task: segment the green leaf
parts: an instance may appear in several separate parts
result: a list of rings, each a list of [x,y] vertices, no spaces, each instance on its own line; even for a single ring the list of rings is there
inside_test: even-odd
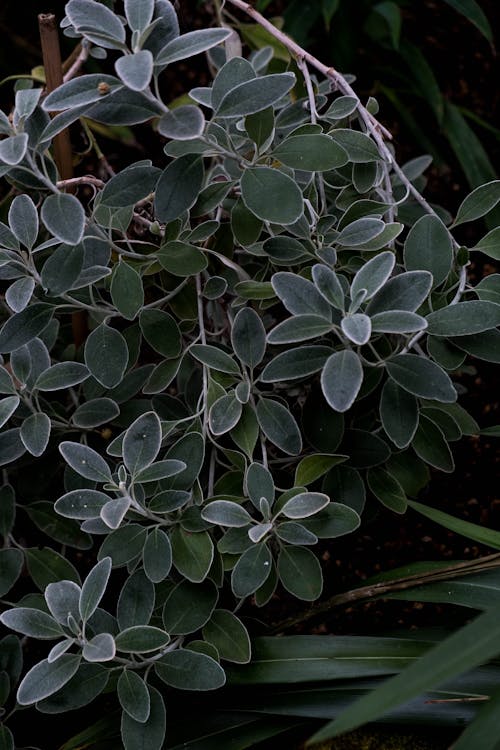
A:
[[[239,598],[243,598],[252,594],[266,581],[271,572],[272,560],[272,556],[266,544],[260,543],[252,546],[243,553],[233,569],[231,577],[231,585],[234,595]]]
[[[124,669],[119,678],[117,684],[117,693],[120,704],[124,711],[133,719],[138,722],[143,723],[149,718],[150,712],[150,695],[146,683],[135,671]]]
[[[253,521],[248,512],[240,505],[234,502],[223,500],[217,500],[207,504],[202,510],[202,518],[210,523],[217,524],[223,526],[239,528],[247,526]]]
[[[72,564],[61,555],[50,548],[27,548],[25,552],[28,571],[35,585],[43,592],[48,584],[64,580],[70,580],[80,585],[80,578],[78,573]]]
[[[218,597],[218,590],[212,581],[206,580],[200,584],[194,584],[184,579],[172,589],[165,602],[163,610],[163,623],[166,630],[172,634],[183,635],[192,633],[203,627],[210,617],[217,603]]]
[[[380,312],[392,310],[403,310],[415,312],[428,296],[432,286],[432,275],[427,271],[410,271],[391,278],[377,293],[370,302],[365,312],[370,316]]]
[[[344,334],[349,340],[358,345],[364,345],[369,341],[371,334],[371,319],[366,315],[361,313],[347,314],[341,321],[341,328]]]
[[[338,464],[346,460],[346,456],[340,455],[320,454],[318,453],[307,456],[300,461],[296,468],[295,473],[294,485],[298,487],[307,486],[315,481],[325,474],[332,468]]]
[[[478,300],[470,300],[446,307],[429,314],[426,318],[428,325],[428,333],[433,335],[446,337],[467,335],[480,333],[500,325],[500,305],[493,302]]]
[[[59,451],[68,464],[80,475],[92,481],[103,483],[112,481],[111,472],[107,463],[96,451],[83,444],[69,441],[63,441],[59,446]]]
[[[445,0],[450,6],[460,13],[479,29],[479,30],[492,45],[493,43],[493,33],[490,25],[480,5],[474,0]]]
[[[217,399],[212,405],[209,412],[209,424],[211,432],[216,436],[224,434],[234,428],[241,416],[242,410],[242,406],[241,402],[237,400],[233,392],[232,392]]]
[[[142,91],[148,87],[153,73],[153,57],[151,51],[142,49],[130,54],[124,55],[115,61],[115,69],[119,77],[128,88],[134,91]]]
[[[335,239],[335,243],[344,247],[354,247],[363,245],[373,240],[383,232],[386,226],[382,220],[374,217],[364,217],[354,221],[343,228],[339,234]],[[388,277],[392,269],[387,274]],[[384,264],[387,265],[387,259]],[[377,260],[374,257],[373,261]]]
[[[251,657],[251,648],[250,639],[247,630],[239,618],[229,611],[224,609],[216,609],[208,623],[203,627],[203,637],[205,641],[214,645],[219,653],[220,658],[236,663],[245,664],[249,662]]]
[[[158,168],[154,167],[150,164],[133,164],[112,177],[105,185],[100,196],[100,206],[107,206],[118,208],[132,206],[147,197],[154,189],[161,172]]]
[[[208,533],[204,531],[196,533],[187,532],[180,526],[175,526],[171,534],[171,543],[172,547],[173,563],[178,572],[188,580],[194,583],[200,583],[206,578],[210,569],[214,555],[214,548],[211,538]]]
[[[169,222],[178,217],[193,206],[197,199],[203,185],[204,173],[203,162],[197,154],[187,154],[172,161],[163,171],[156,187],[155,196],[155,215],[160,222]]]
[[[216,113],[217,117],[241,117],[259,112],[274,104],[292,89],[296,80],[294,73],[279,73],[259,77],[239,84],[230,90],[223,98],[217,108]]]
[[[83,583],[80,595],[79,604],[79,611],[81,617],[84,623],[93,615],[99,604],[105,592],[111,571],[112,561],[110,557],[105,557],[92,568]]]
[[[14,413],[19,405],[20,401],[19,396],[8,396],[0,401],[0,427],[3,427]]]
[[[110,291],[113,304],[121,315],[128,320],[133,320],[137,315],[143,306],[144,302],[144,291],[140,274],[127,263],[120,261],[115,267],[112,277]]]
[[[72,387],[82,382],[88,378],[90,374],[86,366],[77,362],[68,361],[54,364],[43,372],[35,381],[34,388],[42,391],[49,392]]]
[[[206,29],[198,30],[186,33],[171,40],[164,46],[159,51],[155,57],[155,65],[163,67],[176,61],[185,59],[210,49],[215,46],[226,40],[230,33],[229,29]]]
[[[437,364],[423,357],[411,354],[400,354],[385,363],[389,377],[405,390],[414,395],[446,403],[456,402],[457,393],[449,377]]]
[[[272,279],[272,283],[275,293],[280,299],[287,310],[294,315],[309,315],[320,316],[330,322],[332,315],[331,306],[311,282],[296,274],[288,272],[280,272],[273,275]]]
[[[86,340],[84,352],[85,363],[93,377],[102,385],[107,388],[114,388],[122,381],[128,362],[129,354],[126,340],[120,332],[103,323],[93,330]]]
[[[370,260],[366,262],[356,274],[352,282],[350,294],[353,300],[364,288],[366,291],[365,301],[369,299],[385,284],[392,272],[395,262],[395,254],[389,251],[378,254]]]
[[[85,227],[85,213],[81,203],[74,195],[63,193],[58,193],[48,196],[45,200],[42,206],[41,215],[42,220],[48,230],[62,242],[71,245],[76,245],[82,240]]]
[[[85,259],[85,253],[83,243],[73,246],[63,244],[54,250],[43,265],[41,273],[41,280],[43,286],[51,296],[56,296],[65,293],[74,287],[80,285],[79,279],[80,279]]]
[[[273,107],[269,107],[256,113],[248,115],[245,119],[245,129],[248,135],[255,144],[260,149],[272,135],[274,131],[274,114]]]
[[[415,510],[428,518],[453,532],[479,543],[495,549],[500,549],[500,532],[457,518],[446,513],[412,500],[408,500],[408,505]]]
[[[466,352],[474,356],[489,362],[500,363],[500,331],[493,329],[478,334],[465,336],[455,337],[451,339],[451,343]]]
[[[276,326],[268,333],[268,342],[274,344],[293,343],[316,338],[325,334],[332,330],[332,324],[327,321],[318,315],[304,314],[306,315],[297,315],[292,318],[286,320]]]
[[[90,489],[81,489],[67,492],[57,500],[54,507],[57,513],[65,517],[80,520],[99,517],[102,507],[110,500],[109,496],[101,492]]]
[[[172,109],[164,114],[159,121],[158,126],[158,130],[162,136],[180,141],[191,140],[202,136],[205,126],[205,119],[202,111],[199,107],[189,104]]]
[[[500,304],[500,274],[490,274],[483,278],[476,286],[474,290],[481,300],[484,300]]]
[[[154,583],[158,583],[164,580],[168,575],[170,571],[172,563],[172,552],[169,537],[162,529],[156,527],[150,531],[143,549],[143,561],[144,571],[149,580]]]
[[[259,433],[259,428],[254,409],[249,404],[244,404],[242,408],[242,414],[238,423],[230,432],[231,437],[239,448],[244,451],[247,456],[252,459],[254,449],[258,439]]]
[[[298,135],[289,137],[282,141],[272,153],[273,158],[294,169],[316,172],[321,172],[339,168],[347,163],[348,157],[344,148],[332,140],[328,135],[320,134],[311,134],[307,135]]]
[[[162,266],[170,273],[176,276],[185,277],[195,275],[201,272],[207,267],[208,263],[207,259],[203,252],[196,247],[180,241],[171,241],[161,246],[160,250],[157,255]]]
[[[156,351],[166,358],[173,358],[178,356],[181,352],[182,347],[180,331],[174,318],[169,314],[161,310],[151,309],[141,311],[139,323],[143,335],[148,344]]]
[[[130,426],[125,433],[123,441],[123,459],[126,466],[132,476],[136,476],[142,470],[151,465],[157,456],[161,446],[162,434],[160,421],[155,412],[150,411],[137,418]]]
[[[295,223],[303,213],[303,197],[299,187],[290,177],[276,169],[263,166],[246,168],[241,178],[241,192],[243,201],[249,210],[262,220],[283,225],[289,225]]]
[[[307,601],[313,601],[321,595],[323,584],[323,579],[320,565],[314,554],[309,550],[303,547],[283,546],[278,559],[278,574],[281,582],[285,589],[298,598]]]
[[[387,435],[396,446],[401,449],[406,448],[411,442],[417,429],[419,416],[418,405],[416,398],[398,385],[395,381],[388,379],[383,387],[380,402],[380,416],[382,424]]]
[[[322,369],[329,356],[332,354],[331,348],[322,346],[305,346],[295,348],[277,355],[264,369],[260,377],[260,380],[267,383],[291,380],[308,376]]]
[[[72,416],[72,420],[76,426],[84,428],[93,428],[113,421],[120,414],[120,410],[116,402],[109,398],[104,397],[89,400],[81,404],[75,411]]]
[[[118,624],[121,630],[140,625],[147,625],[151,618],[153,612],[155,601],[155,588],[153,584],[147,577],[143,570],[138,569],[127,579],[122,589],[118,600],[117,613]],[[127,541],[125,535],[120,534],[125,544]],[[142,543],[147,535],[143,535],[140,539]],[[143,544],[140,545],[142,550]]]
[[[87,661],[93,663],[112,661],[116,654],[116,650],[113,636],[109,633],[99,633],[84,643],[82,654],[83,658]]]
[[[30,277],[25,277],[20,279],[19,279],[9,286],[5,294],[5,300],[10,308],[16,313],[20,312],[27,306],[31,299],[35,288],[35,281]]]
[[[403,310],[394,310],[377,313],[371,316],[372,332],[400,333],[410,333],[427,329],[427,323],[426,319],[415,313]]]
[[[16,582],[20,575],[24,564],[24,556],[21,550],[13,548],[5,548],[0,550],[0,560],[1,564],[0,571],[0,596],[4,596],[9,592]]]
[[[451,235],[439,217],[427,214],[419,219],[411,228],[406,239],[404,247],[404,258],[407,271],[424,269],[433,274],[433,289],[445,280],[451,270],[453,259],[453,247]]]
[[[345,412],[353,405],[363,380],[363,372],[360,360],[357,354],[351,350],[344,350],[332,354],[327,361],[321,375],[321,388],[327,402],[332,409],[339,412]]]
[[[500,706],[500,690],[495,690],[484,704],[480,706],[475,717],[460,736],[454,744],[454,750],[467,750],[472,747],[479,747],[483,750],[494,750],[498,743],[498,713]]]
[[[290,519],[296,520],[305,518],[314,515],[325,508],[330,503],[330,498],[326,495],[322,493],[312,492],[302,492],[295,495],[286,502],[281,508],[280,513]]]
[[[209,345],[195,344],[190,347],[189,351],[195,358],[210,368],[226,373],[239,376],[241,375],[239,366],[229,354],[222,350],[214,346]]]
[[[155,663],[155,670],[159,678],[168,685],[177,689],[195,691],[215,690],[223,686],[226,680],[224,671],[214,659],[204,654],[185,649],[178,649],[167,654]]]
[[[453,458],[447,442],[442,431],[436,424],[423,414],[420,414],[419,425],[412,442],[412,446],[419,457],[427,463],[445,472],[451,473],[455,469]]]
[[[0,141],[0,161],[7,165],[13,166],[19,164],[23,159],[26,153],[28,145],[28,136],[25,132],[2,139],[4,140]]]
[[[9,225],[12,231],[19,242],[29,249],[33,247],[37,238],[39,227],[39,223],[37,210],[33,201],[28,195],[24,194],[15,197],[10,206],[8,216]],[[4,242],[0,238],[0,244],[4,245]]]
[[[432,688],[489,660],[498,654],[499,647],[495,632],[495,624],[499,612],[495,609],[480,615],[477,619],[463,627],[434,647],[409,667],[360,699],[352,704],[332,722],[330,722],[312,737],[312,741],[322,741],[351,730],[360,725],[371,721],[390,710]]]
[[[329,135],[337,143],[344,148],[348,155],[351,162],[356,163],[364,163],[383,160],[375,144],[368,135],[351,129],[335,129],[330,131]]]
[[[119,18],[107,7],[95,2],[87,0],[72,0],[67,4],[66,12],[72,25],[79,31],[87,36],[92,41],[105,47],[116,48],[121,48],[125,40],[125,30]]]
[[[77,671],[80,663],[81,655],[72,655],[64,654],[57,661],[50,663],[46,660],[41,661],[31,668],[20,683],[17,693],[17,700],[19,704],[25,706],[33,704],[51,695],[56,692],[66,684]]]
[[[147,688],[150,698],[150,708],[149,715],[146,721],[139,721],[132,717],[125,711],[123,711],[121,725],[121,734],[124,750],[140,750],[144,748],[148,748],[148,750],[161,750],[164,742],[166,730],[166,715],[164,702],[160,693],[154,688],[150,686]]]
[[[145,653],[161,649],[169,643],[170,639],[169,635],[162,629],[155,627],[143,625],[136,625],[123,630],[115,637],[116,647],[119,651],[130,653]]]
[[[471,249],[474,250],[480,251],[492,258],[500,261],[500,227],[496,227],[490,231]]]
[[[9,353],[29,343],[41,333],[51,321],[53,315],[54,309],[50,306],[44,303],[37,303],[30,305],[20,312],[15,314],[5,322],[0,332],[0,353]]]
[[[312,276],[315,286],[328,303],[343,312],[344,310],[344,290],[336,273],[329,267],[321,264],[317,264],[312,267]]]
[[[260,363],[264,357],[266,346],[266,334],[264,326],[258,314],[251,307],[247,307],[240,310],[234,318],[231,334],[231,340],[235,354],[241,362],[252,369]]]
[[[252,244],[258,240],[262,230],[263,222],[248,209],[242,199],[238,198],[232,209],[231,216],[231,228],[237,242],[245,247]],[[267,293],[271,296],[265,298],[272,298],[274,294],[268,283],[264,282],[250,281],[238,282],[237,289],[238,293],[245,298],[253,299],[247,295],[251,293],[265,293],[267,287]],[[265,288],[262,284],[266,284]]]
[[[300,431],[294,418],[289,410],[279,402],[270,399],[260,398],[257,404],[256,410],[256,414],[259,425],[266,438],[284,452],[290,455],[295,455],[299,454],[302,448],[302,440]]]
[[[381,468],[370,468],[367,473],[367,484],[373,494],[384,506],[397,513],[404,513],[407,508],[407,498],[399,482],[388,472]]]
[[[40,412],[31,415],[23,421],[20,432],[20,438],[27,451],[32,455],[38,457],[44,453],[49,441],[51,430],[51,423],[50,418],[44,413]]]

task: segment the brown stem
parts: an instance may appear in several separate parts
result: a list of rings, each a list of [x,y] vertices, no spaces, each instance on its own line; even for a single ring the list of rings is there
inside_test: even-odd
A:
[[[63,83],[62,65],[57,25],[55,14],[39,14],[38,19],[41,44],[47,91],[49,93],[55,89]],[[71,144],[68,130],[64,130],[54,138],[54,157],[61,179],[68,179],[73,176],[72,155]]]
[[[318,605],[296,616],[274,624],[271,628],[271,633],[277,633],[307,621],[321,614],[328,612],[334,607],[345,605],[380,597],[393,592],[415,588],[419,586],[468,575],[490,569],[500,567],[500,553],[495,553],[475,560],[456,563],[437,570],[406,576],[386,582],[381,582],[355,589],[335,595]]]

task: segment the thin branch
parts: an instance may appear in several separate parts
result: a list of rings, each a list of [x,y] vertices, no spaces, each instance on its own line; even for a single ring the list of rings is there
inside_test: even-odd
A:
[[[361,587],[333,596],[316,606],[298,615],[277,623],[271,627],[270,633],[278,633],[314,618],[319,615],[327,613],[335,607],[373,599],[389,595],[394,592],[416,588],[420,586],[445,580],[449,580],[479,572],[500,567],[500,553],[496,553],[474,560],[457,563],[426,573],[419,573],[385,582],[381,582]],[[417,591],[414,599],[418,601]]]
[[[80,70],[88,58],[89,54],[89,43],[85,40],[78,45],[76,49],[79,47],[79,51],[75,59],[71,65],[65,73],[63,77],[63,81],[65,83],[75,77],[79,74]]]
[[[383,135],[390,141],[393,135],[372,115],[368,111],[361,103],[357,95],[342,75],[332,67],[326,66],[277,28],[248,3],[241,0],[226,0],[226,2],[238,8],[254,19],[253,20],[264,28],[282,44],[299,60],[303,60],[333,82],[336,89],[347,95],[354,97],[358,102],[358,108],[361,116],[365,122],[370,123],[370,130]],[[392,157],[382,140],[383,145],[388,155],[388,161],[392,161]]]

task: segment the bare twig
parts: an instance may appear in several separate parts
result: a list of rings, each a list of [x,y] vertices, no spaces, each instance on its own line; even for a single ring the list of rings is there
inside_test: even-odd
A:
[[[63,83],[62,65],[56,19],[55,14],[39,14],[38,18],[47,93],[51,92]],[[73,174],[72,155],[71,145],[68,130],[63,130],[54,139],[54,157],[60,175],[63,180],[71,178]]]
[[[81,68],[84,64],[88,58],[89,54],[89,44],[84,40],[77,46],[78,52],[74,60],[70,66],[64,74],[63,81],[66,82],[70,80],[75,77],[79,73]]]
[[[410,589],[440,581],[450,580],[459,577],[500,567],[500,553],[495,553],[475,560],[456,563],[437,570],[415,574],[388,581],[361,587],[336,595],[298,615],[275,624],[271,629],[271,633],[278,633],[325,613],[329,612],[334,607],[351,604],[355,602],[366,601],[396,592]],[[414,599],[418,600],[417,593]]]

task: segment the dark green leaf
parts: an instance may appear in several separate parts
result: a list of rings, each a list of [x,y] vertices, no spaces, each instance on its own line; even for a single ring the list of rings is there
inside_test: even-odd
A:
[[[68,441],[65,441],[60,444],[59,449],[66,462],[79,474],[87,479],[102,483],[112,481],[111,474],[109,467],[105,460],[95,451],[87,446],[82,444]]]
[[[287,94],[294,85],[296,79],[294,73],[280,73],[260,77],[238,84],[224,96],[217,108],[216,113],[218,117],[240,117],[261,111],[274,104],[286,94]]]
[[[437,286],[445,280],[451,268],[453,260],[453,252],[452,237],[443,223],[437,216],[427,214],[419,219],[410,230],[406,239],[404,249],[404,255],[405,265],[408,271],[423,269],[429,271],[433,277],[433,287]]]
[[[436,424],[423,414],[420,414],[419,425],[412,442],[412,446],[419,457],[432,466],[450,474],[455,469],[453,458],[450,449],[441,429]]]
[[[319,597],[322,591],[323,583],[321,568],[317,559],[311,551],[303,547],[283,546],[278,559],[278,575],[285,589],[298,598],[307,601],[313,601]]]
[[[400,354],[386,362],[386,368],[390,377],[405,390],[414,395],[435,400],[446,403],[454,402],[457,397],[456,391],[449,377],[440,367],[430,360],[411,354]]]
[[[322,369],[329,356],[333,353],[329,347],[319,346],[304,346],[289,350],[282,353],[275,357],[264,369],[260,377],[262,382],[277,382],[296,379],[308,376]]]
[[[170,572],[172,561],[172,554],[170,542],[168,535],[161,528],[155,528],[150,531],[143,549],[143,559],[144,571],[149,580],[154,583],[158,583],[165,579]]]
[[[416,398],[405,390],[392,380],[388,379],[384,385],[380,401],[380,416],[384,430],[393,443],[400,449],[407,447],[413,438],[418,425],[418,404]]]
[[[154,687],[148,687],[150,698],[150,708],[149,715],[146,721],[138,721],[130,716],[125,710],[122,715],[121,734],[124,750],[138,750],[148,748],[148,750],[161,750],[164,742],[166,729],[166,718],[164,702],[160,693]]]
[[[71,245],[76,245],[82,240],[85,226],[85,213],[81,203],[74,195],[63,193],[58,193],[48,196],[45,200],[42,206],[41,215],[42,220],[49,231],[62,242]]]
[[[363,378],[363,371],[358,355],[351,350],[345,350],[331,355],[327,361],[321,375],[321,385],[324,396],[331,408],[339,412],[345,412],[352,406],[361,386]]]
[[[261,543],[254,545],[244,552],[233,569],[231,579],[232,590],[236,597],[243,598],[252,594],[266,581],[271,572],[272,558],[270,551],[265,543]]]
[[[214,557],[214,550],[212,541],[208,533],[204,531],[196,533],[187,532],[180,526],[176,526],[172,532],[171,537],[173,564],[180,574],[193,583],[201,583],[207,576]]]
[[[267,439],[279,448],[284,452],[290,455],[297,455],[302,450],[302,441],[300,432],[296,422],[290,411],[280,403],[270,399],[260,398],[257,404],[256,411],[256,415],[261,429]]]
[[[86,340],[84,352],[85,362],[93,377],[102,385],[107,388],[112,388],[116,386],[122,381],[128,362],[129,354],[126,340],[120,332],[103,323],[96,328]]]
[[[20,432],[20,437],[23,444],[30,454],[37,457],[42,455],[47,447],[51,431],[51,423],[50,418],[44,413],[40,412],[31,415],[23,421]]]
[[[120,261],[115,267],[112,277],[110,290],[113,303],[122,316],[128,320],[133,320],[141,309],[144,303],[144,293],[140,274],[127,263]]]
[[[173,634],[184,635],[197,631],[208,621],[217,603],[218,595],[216,587],[209,579],[200,584],[192,583],[184,579],[173,588],[166,600],[163,611],[163,623],[167,631]]]
[[[428,324],[428,332],[433,335],[446,337],[467,335],[480,333],[500,325],[500,305],[493,302],[478,300],[471,300],[448,306],[429,314],[426,319]]]
[[[0,332],[0,352],[5,353],[11,352],[21,347],[30,342],[41,333],[51,320],[54,312],[52,307],[43,303],[35,303],[9,318],[4,324]]]
[[[80,663],[81,655],[66,655],[60,657],[57,661],[50,663],[46,660],[41,661],[31,668],[20,683],[17,694],[17,700],[20,705],[30,705],[45,698],[56,692],[66,684],[77,671]]]
[[[187,154],[176,159],[166,167],[161,176],[156,187],[155,198],[155,213],[159,221],[168,222],[179,217],[185,211],[192,207],[196,201],[203,184],[204,174],[203,161],[195,154]]]
[[[292,179],[277,169],[263,166],[246,168],[241,179],[241,189],[243,201],[249,210],[262,220],[284,225],[289,225],[295,223],[303,213],[303,198],[300,189]]]
[[[247,307],[240,310],[234,318],[231,334],[231,339],[234,351],[239,360],[252,369],[262,361],[266,347],[266,334],[264,326],[259,315],[251,308]]]
[[[207,655],[184,649],[178,649],[167,654],[155,663],[155,670],[162,681],[168,685],[177,689],[196,691],[212,690],[222,687],[226,680],[224,671],[216,661]]]
[[[142,333],[147,342],[152,348],[163,356],[168,358],[177,357],[181,351],[181,336],[180,331],[174,318],[169,314],[161,310],[150,309],[141,311],[139,322]]]
[[[250,662],[251,652],[251,646],[248,633],[242,622],[230,611],[223,609],[217,609],[203,629],[203,636],[205,640],[215,646],[221,658],[236,663],[244,664]]]
[[[132,670],[124,669],[118,680],[117,687],[117,693],[120,704],[123,709],[131,718],[137,722],[144,723],[149,718],[150,712],[150,696],[147,685],[144,681],[137,673]]]
[[[325,134],[311,134],[309,135],[298,135],[287,138],[279,144],[272,154],[273,158],[294,169],[323,172],[338,168],[347,163],[348,157],[345,149]]]

